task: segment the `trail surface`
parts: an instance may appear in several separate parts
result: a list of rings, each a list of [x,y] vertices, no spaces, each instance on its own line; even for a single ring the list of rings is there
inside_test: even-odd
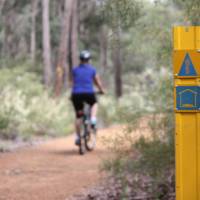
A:
[[[102,142],[98,142],[96,150],[83,156],[78,156],[77,149],[74,145],[74,136],[69,137],[63,138],[50,141],[38,147],[22,149],[12,153],[8,153],[0,154],[0,200],[65,200],[71,195],[79,193],[85,188],[93,185],[100,181],[103,175],[99,170],[99,166],[103,157],[107,156],[108,153],[101,143]],[[110,135],[116,131],[116,128],[100,130],[98,140],[101,141],[101,137],[109,134]]]

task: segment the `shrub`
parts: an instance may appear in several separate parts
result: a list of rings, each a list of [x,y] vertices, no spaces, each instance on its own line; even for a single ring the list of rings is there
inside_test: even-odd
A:
[[[127,127],[123,130],[121,134],[117,134],[116,138],[106,141],[109,147],[115,156],[104,162],[104,167],[114,173],[116,177],[119,177],[123,183],[127,173],[131,176],[134,177],[138,175],[143,179],[144,175],[150,181],[150,185],[148,187],[150,195],[157,195],[156,198],[163,195],[163,191],[159,195],[158,188],[162,185],[169,185],[173,188],[174,186],[174,181],[168,180],[167,173],[173,180],[175,158],[174,157],[174,129],[173,106],[172,102],[173,94],[172,81],[167,77],[158,76],[156,87],[149,88],[146,93],[134,96],[130,99],[121,107],[123,111],[119,115],[124,122],[126,122]],[[167,191],[174,191],[171,188]],[[143,184],[141,182],[137,184]],[[126,183],[124,187],[127,187]]]
[[[18,67],[11,69],[1,69],[0,88],[0,102],[1,100],[0,109],[0,136],[8,139],[13,138],[13,134],[15,139],[19,135],[25,138],[29,137],[32,135],[49,135],[53,136],[66,134],[72,131],[72,121],[71,108],[70,104],[67,100],[67,95],[62,97],[59,99],[52,99],[49,95],[44,89],[39,76],[32,72],[25,71],[24,67]]]

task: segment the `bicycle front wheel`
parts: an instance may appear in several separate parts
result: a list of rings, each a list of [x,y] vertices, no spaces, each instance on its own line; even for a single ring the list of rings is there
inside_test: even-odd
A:
[[[87,131],[85,138],[85,148],[89,151],[95,150],[94,149],[96,145],[96,129],[92,129],[89,131]]]

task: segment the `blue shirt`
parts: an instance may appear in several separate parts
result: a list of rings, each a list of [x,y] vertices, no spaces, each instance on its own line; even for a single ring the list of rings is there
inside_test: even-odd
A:
[[[96,75],[96,70],[92,65],[88,64],[81,64],[77,67],[73,68],[72,73],[73,81],[73,85],[72,92],[73,94],[90,93],[94,93],[93,82]]]

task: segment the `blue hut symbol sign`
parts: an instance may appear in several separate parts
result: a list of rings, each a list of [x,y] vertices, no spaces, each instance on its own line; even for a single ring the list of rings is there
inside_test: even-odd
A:
[[[180,107],[182,108],[186,108],[190,109],[198,107],[197,106],[197,97],[198,93],[195,91],[190,89],[186,89],[184,90],[179,93],[180,97]]]

